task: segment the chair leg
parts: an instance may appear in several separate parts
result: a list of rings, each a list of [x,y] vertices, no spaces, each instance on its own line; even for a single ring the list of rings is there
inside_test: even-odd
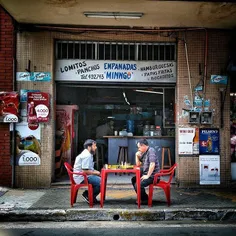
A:
[[[164,167],[164,162],[165,150],[166,149],[162,148],[162,155],[160,156],[162,156],[161,169],[165,168]]]
[[[168,187],[164,189],[163,189],[165,193],[167,201],[167,204],[169,207],[171,203],[170,198],[170,188]]]
[[[78,193],[78,189],[77,189],[74,194],[74,202],[72,203],[76,203],[76,201]]]
[[[73,207],[74,201],[74,191],[75,191],[73,187],[71,185],[71,207]]]
[[[93,189],[92,185],[89,185],[88,188],[89,203],[90,208],[94,207],[93,206]]]
[[[153,188],[154,188],[153,184],[150,184],[149,187],[149,191],[148,202],[148,206],[151,207],[152,207],[153,192]]]
[[[168,153],[169,167],[173,166],[171,164],[171,156],[170,149],[168,149]]]

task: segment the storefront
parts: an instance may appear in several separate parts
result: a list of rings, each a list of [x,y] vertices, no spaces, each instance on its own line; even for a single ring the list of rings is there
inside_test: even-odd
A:
[[[215,129],[220,133],[219,156],[217,164],[220,168],[218,186],[227,186],[230,181],[230,156],[228,115],[229,111],[229,97],[225,95],[224,106],[219,106],[221,95],[219,87],[228,92],[229,87],[223,84],[210,83],[211,75],[219,74],[222,63],[227,63],[227,47],[220,42],[229,40],[229,35],[216,31],[212,31],[207,34],[204,30],[182,32],[176,32],[176,38],[168,34],[146,34],[144,39],[142,35],[134,33],[127,34],[108,32],[88,32],[84,35],[65,34],[56,32],[26,32],[18,33],[17,38],[18,45],[17,58],[19,62],[17,66],[17,75],[22,74],[22,78],[17,77],[17,91],[30,90],[43,92],[49,94],[49,121],[40,124],[41,162],[36,166],[16,166],[15,170],[17,187],[49,187],[56,177],[55,169],[59,169],[65,160],[72,163],[75,157],[82,149],[82,143],[87,138],[97,139],[96,129],[108,119],[114,120],[112,133],[107,136],[108,140],[113,138],[132,146],[129,156],[134,156],[136,139],[146,136],[150,141],[150,145],[154,146],[160,155],[160,150],[166,141],[171,148],[172,163],[178,163],[176,179],[180,186],[186,186],[195,187],[200,185],[201,165],[199,155],[193,148],[197,142],[193,132],[201,128],[210,128]],[[211,57],[204,65],[206,37],[209,43],[208,48],[214,51],[216,47],[222,58]],[[185,143],[189,145],[183,145],[182,135],[187,130],[193,135]],[[116,163],[118,150],[114,150],[114,157],[109,156],[109,146],[107,161]],[[35,76],[28,80],[25,79],[25,68],[34,72]],[[64,119],[63,128],[58,123],[58,115]],[[70,110],[71,118],[63,111],[66,106]],[[176,39],[185,37],[186,44],[182,41]],[[42,75],[37,75],[37,71],[45,74],[45,79]],[[130,157],[129,162],[135,161]],[[100,38],[104,40],[92,41]],[[184,153],[183,149],[190,151]],[[62,139],[65,143],[61,146]],[[223,118],[223,126],[220,125]]]
[[[138,138],[145,137],[149,139],[150,145],[154,147],[160,156],[162,145],[167,142],[171,149],[172,163],[175,163],[175,144],[174,140],[175,132],[175,96],[176,74],[176,45],[173,43],[150,43],[142,42],[138,43],[106,42],[101,42],[60,41],[56,42],[57,51],[55,72],[56,88],[56,101],[59,112],[64,108],[69,108],[72,104],[78,107],[77,119],[79,124],[70,123],[73,127],[74,136],[78,137],[79,145],[72,145],[72,153],[79,153],[83,148],[83,143],[88,137],[104,143],[108,152],[104,158],[106,163],[115,164],[117,161],[119,142],[123,143],[127,137],[132,137],[131,145],[129,143],[129,161],[134,165],[134,156],[136,148],[136,142]],[[103,131],[97,131],[109,121],[109,120],[113,120],[113,124],[109,132]],[[120,138],[114,140],[114,144],[109,142],[113,136],[119,136]],[[73,162],[76,155],[71,155],[67,161]],[[97,57],[97,60],[87,60],[87,58],[93,59]],[[110,149],[114,145],[116,150]],[[99,132],[104,134],[99,136]],[[165,136],[169,140],[164,140]],[[141,60],[133,60],[136,58]]]

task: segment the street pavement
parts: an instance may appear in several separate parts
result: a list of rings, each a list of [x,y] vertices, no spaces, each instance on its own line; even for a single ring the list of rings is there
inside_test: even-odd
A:
[[[226,222],[236,222],[236,187],[220,189],[215,188],[207,189],[201,189],[179,188],[176,184],[172,184],[171,191],[171,206],[167,207],[166,199],[163,190],[158,188],[154,188],[153,206],[142,205],[139,210],[136,204],[136,195],[130,182],[131,176],[125,176],[118,181],[108,177],[107,193],[103,208],[100,208],[100,205],[96,205],[92,208],[89,208],[88,204],[83,200],[81,196],[83,189],[79,190],[76,203],[75,202],[73,209],[70,205],[70,186],[68,182],[54,184],[50,189],[18,189],[4,188],[0,187],[0,221],[80,221],[149,221],[165,221],[188,220],[194,220]]]

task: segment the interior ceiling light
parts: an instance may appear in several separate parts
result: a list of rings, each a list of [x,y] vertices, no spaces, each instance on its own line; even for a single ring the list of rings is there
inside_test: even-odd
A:
[[[162,94],[163,96],[163,92],[152,91],[148,90],[134,90],[137,92],[150,93],[158,94]]]
[[[84,12],[83,14],[87,17],[104,18],[113,18],[117,19],[118,18],[133,19],[137,19],[141,18],[144,14],[139,12]]]

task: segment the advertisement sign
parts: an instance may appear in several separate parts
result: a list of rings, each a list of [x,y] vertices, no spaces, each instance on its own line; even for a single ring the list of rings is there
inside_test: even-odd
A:
[[[6,92],[2,91],[1,93],[0,91],[0,122],[9,123],[11,123],[18,122],[19,108],[19,94],[16,92]]]
[[[31,166],[40,165],[41,163],[41,155],[40,134],[40,127],[34,130],[29,129],[28,124],[29,123],[23,122],[16,124],[15,136],[16,138],[16,165],[23,166]]]
[[[215,75],[211,75],[210,82],[212,84],[227,84],[228,78],[228,76]]]
[[[17,72],[16,75],[16,80],[19,81],[31,81],[38,82],[38,81],[40,82],[51,81],[51,73],[49,72],[30,72],[32,73],[28,72]]]
[[[189,155],[193,154],[193,139],[195,135],[195,128],[179,128],[179,154],[185,155]]]
[[[85,60],[56,60],[55,73],[55,80],[60,81],[83,81],[92,82],[96,81],[116,82],[145,82],[176,83],[176,61],[146,61],[119,61]]]
[[[213,128],[200,128],[199,133],[199,152],[200,154],[211,155],[219,155],[219,144],[220,146],[219,137],[219,129]]]
[[[27,109],[28,119],[28,123],[37,123],[48,122],[49,120],[49,95],[48,93],[40,92],[28,92],[27,95]]]
[[[208,184],[220,184],[220,156],[218,155],[200,155],[199,157],[199,161],[200,179],[200,183],[201,185]]]

